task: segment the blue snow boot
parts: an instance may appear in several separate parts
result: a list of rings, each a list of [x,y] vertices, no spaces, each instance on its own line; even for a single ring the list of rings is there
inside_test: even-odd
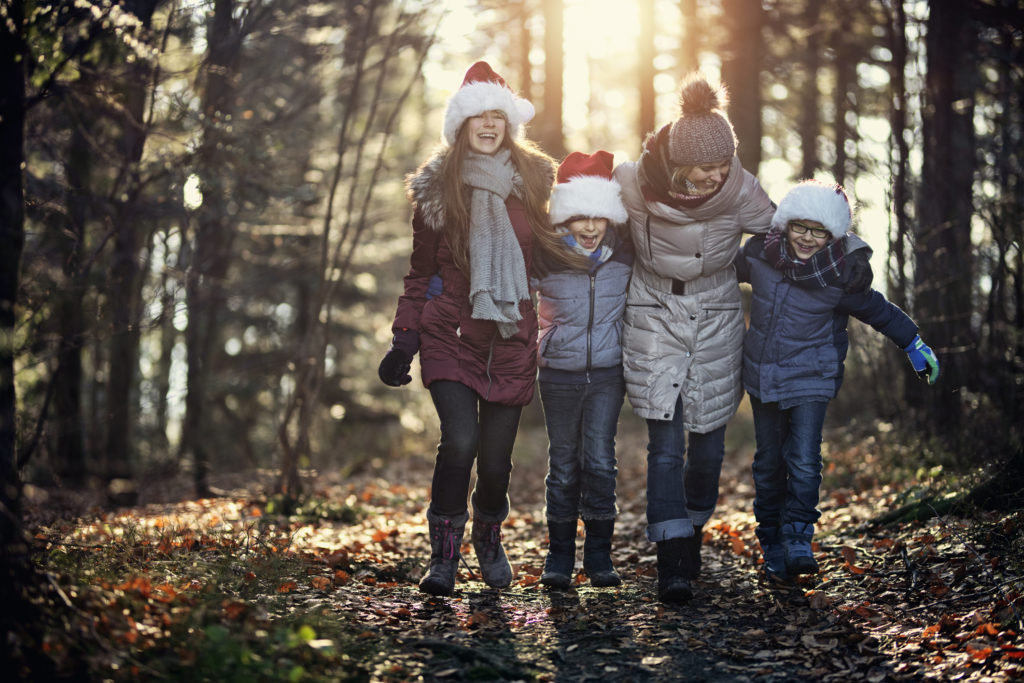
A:
[[[759,526],[754,530],[759,540],[764,562],[763,567],[766,577],[771,580],[786,582],[791,581],[786,569],[786,553],[779,527],[769,527]]]
[[[819,571],[819,567],[814,557],[811,545],[814,529],[813,523],[791,522],[783,525],[782,529],[783,543],[785,551],[785,562],[786,572],[791,575],[804,574],[814,574]]]

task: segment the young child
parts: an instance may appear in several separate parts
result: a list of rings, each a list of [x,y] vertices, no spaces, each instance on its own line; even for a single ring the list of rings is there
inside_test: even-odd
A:
[[[586,533],[583,554],[583,567],[593,586],[617,586],[622,582],[609,556],[616,512],[616,469],[615,440],[618,419],[625,395],[621,345],[622,319],[632,264],[632,249],[616,229],[628,219],[617,182],[612,179],[613,155],[602,150],[590,155],[574,152],[561,163],[550,202],[550,219],[568,249],[586,256],[585,269],[554,269],[537,283],[540,332],[538,354],[540,391],[549,441],[549,466],[546,478],[546,513],[550,544],[541,581],[546,586],[566,590],[572,583],[576,554],[577,519],[583,518]]]
[[[750,397],[755,423],[756,451],[752,468],[755,487],[754,513],[767,576],[779,580],[819,571],[810,546],[815,524],[821,513],[817,510],[822,464],[820,445],[827,406],[840,388],[848,345],[847,322],[850,314],[887,336],[906,352],[915,371],[933,385],[939,374],[938,358],[919,336],[916,324],[900,309],[870,287],[854,293],[843,291],[851,276],[849,253],[869,247],[849,231],[852,213],[848,197],[840,186],[807,180],[792,188],[778,205],[768,235],[751,237],[741,250],[736,266],[741,280],[751,282],[753,293],[749,328],[744,341],[743,385]]]
[[[552,159],[518,137],[523,125],[533,117],[533,105],[515,94],[486,62],[477,62],[468,71],[462,85],[449,101],[443,123],[444,146],[407,179],[409,197],[414,206],[411,264],[393,323],[393,341],[377,372],[384,383],[395,387],[410,383],[409,368],[415,353],[419,352],[423,383],[429,390],[439,417],[441,435],[437,450],[427,517],[431,549],[429,568],[420,582],[420,590],[437,596],[454,592],[462,539],[469,516],[466,504],[474,462],[478,476],[472,496],[473,518],[471,538],[484,582],[495,588],[507,587],[514,576],[501,542],[501,524],[509,512],[508,490],[513,446],[523,406],[533,398],[537,361],[537,321],[528,280],[534,254],[547,253],[547,261],[564,264],[579,263],[582,257],[567,252],[547,221],[546,208],[556,168]]]

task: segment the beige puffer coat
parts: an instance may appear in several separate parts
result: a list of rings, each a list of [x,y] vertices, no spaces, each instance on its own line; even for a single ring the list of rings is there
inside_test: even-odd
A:
[[[671,420],[678,396],[682,396],[685,429],[704,434],[726,424],[736,410],[742,397],[741,377],[744,325],[740,293],[733,264],[743,233],[766,233],[776,207],[753,175],[744,170],[735,156],[726,183],[718,194],[694,209],[679,209],[643,198],[636,161],[620,164],[613,174],[622,187],[636,253],[627,303],[623,339],[624,369],[628,395],[636,415],[648,419]]]

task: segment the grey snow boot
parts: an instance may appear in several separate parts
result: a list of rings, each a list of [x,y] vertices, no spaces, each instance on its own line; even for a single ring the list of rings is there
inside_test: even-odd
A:
[[[596,587],[612,587],[621,585],[621,578],[612,565],[611,550],[615,519],[591,519],[584,521],[586,532],[584,544],[584,569],[592,585]]]
[[[478,561],[481,575],[485,583],[492,588],[505,588],[509,586],[513,577],[512,569],[501,542],[502,538],[501,525],[508,514],[508,504],[506,500],[503,513],[496,515],[487,515],[477,507],[474,493],[473,500],[473,520],[471,532],[471,539]]]
[[[573,571],[575,566],[577,522],[573,521],[548,521],[549,547],[540,581],[543,585],[553,588],[564,590],[571,586],[573,578]]]
[[[419,590],[433,595],[446,596],[453,592],[461,554],[460,549],[468,517],[468,512],[452,517],[443,517],[434,513],[428,509],[427,515],[431,553],[428,570],[419,583]]]
[[[785,563],[787,573],[791,575],[800,574],[814,574],[819,571],[819,567],[814,557],[811,542],[813,537],[814,527],[812,523],[792,522],[783,525],[782,530],[783,543],[785,551]]]

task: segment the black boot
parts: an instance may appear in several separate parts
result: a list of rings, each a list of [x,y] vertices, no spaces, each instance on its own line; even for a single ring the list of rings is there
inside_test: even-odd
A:
[[[572,583],[575,564],[575,543],[577,532],[577,523],[575,519],[571,521],[548,521],[549,541],[549,548],[540,582],[544,585],[553,588],[564,590],[569,588]]]
[[[592,585],[596,587],[612,587],[621,585],[621,578],[612,565],[611,556],[611,546],[614,527],[614,519],[590,519],[584,521],[586,533],[584,544],[584,569]]]
[[[692,598],[693,594],[689,578],[689,555],[687,551],[687,538],[673,538],[657,542],[658,576],[658,599],[663,602],[686,603]]]
[[[686,567],[688,574],[687,578],[691,581],[696,580],[699,575],[701,568],[701,549],[703,537],[702,526],[694,526],[694,535],[681,539],[685,544],[685,551],[687,555]]]
[[[419,583],[420,590],[433,595],[446,596],[453,592],[456,576],[461,555],[460,551],[462,539],[468,518],[468,512],[452,517],[442,517],[428,510],[427,515],[431,552],[429,568]]]

